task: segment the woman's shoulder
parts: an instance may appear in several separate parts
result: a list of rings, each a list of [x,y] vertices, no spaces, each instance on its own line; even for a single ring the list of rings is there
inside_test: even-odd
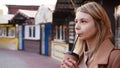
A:
[[[110,58],[112,59],[119,58],[120,60],[120,49],[114,49],[111,51]]]
[[[110,56],[120,56],[120,49],[113,49]]]
[[[110,55],[109,60],[109,66],[112,68],[119,68],[120,66],[120,49],[113,49]]]

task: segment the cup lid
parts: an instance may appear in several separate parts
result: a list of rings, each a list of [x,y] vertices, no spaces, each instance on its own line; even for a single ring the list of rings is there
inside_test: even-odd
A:
[[[78,59],[79,59],[79,55],[73,52],[73,51],[69,51],[64,54],[69,54],[74,56]]]

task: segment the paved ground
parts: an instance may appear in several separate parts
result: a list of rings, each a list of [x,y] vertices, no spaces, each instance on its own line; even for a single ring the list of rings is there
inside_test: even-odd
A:
[[[0,49],[0,68],[60,68],[60,61],[57,60],[50,57],[37,54],[28,52],[20,51],[14,51],[8,50]]]

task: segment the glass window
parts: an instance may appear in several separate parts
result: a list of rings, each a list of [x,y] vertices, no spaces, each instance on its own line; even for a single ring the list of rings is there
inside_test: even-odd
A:
[[[38,40],[40,39],[40,26],[38,25],[26,25],[25,28],[25,39],[29,39]]]
[[[14,38],[16,34],[15,33],[15,27],[7,27],[5,26],[3,27],[4,26],[0,27],[0,37],[1,37]]]

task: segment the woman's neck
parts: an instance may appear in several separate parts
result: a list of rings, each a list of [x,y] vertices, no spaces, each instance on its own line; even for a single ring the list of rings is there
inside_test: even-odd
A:
[[[96,41],[95,37],[93,38],[87,39],[86,42],[88,49],[89,50],[90,50],[95,47],[94,44]]]

